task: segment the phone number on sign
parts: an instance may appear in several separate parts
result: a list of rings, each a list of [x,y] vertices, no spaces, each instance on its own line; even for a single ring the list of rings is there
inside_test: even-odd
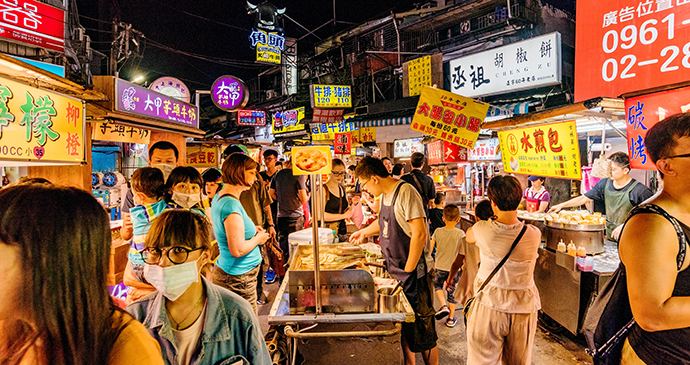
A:
[[[634,67],[645,67],[660,64],[660,72],[671,72],[679,70],[681,66],[690,70],[690,41],[682,46],[676,45],[668,45],[661,50],[658,58],[639,60],[635,54],[627,54],[619,59],[611,58],[604,61],[601,70],[603,81],[612,82],[618,78],[623,79],[632,78],[636,76]],[[660,20],[654,19],[647,20],[639,26],[629,25],[619,30],[610,30],[605,33],[602,40],[602,50],[607,54],[611,54],[619,49],[630,50],[634,48],[638,42],[642,45],[649,46],[663,38],[672,42],[676,36],[676,14],[672,13]],[[679,24],[684,25],[690,24],[690,19],[682,19]]]

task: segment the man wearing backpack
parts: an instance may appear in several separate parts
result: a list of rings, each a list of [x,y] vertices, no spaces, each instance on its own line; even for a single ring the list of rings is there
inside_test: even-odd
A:
[[[687,364],[690,358],[690,270],[686,270],[690,264],[687,239],[690,232],[690,182],[687,175],[690,170],[690,112],[668,117],[651,128],[645,139],[648,154],[663,178],[663,191],[633,211],[622,231],[619,247],[620,257],[627,276],[627,288],[630,305],[635,322],[623,346],[621,364]]]
[[[424,164],[425,158],[425,154],[418,152],[412,154],[411,159],[412,171],[409,173],[402,176],[401,179],[411,184],[418,191],[422,198],[428,218],[428,209],[431,208],[430,201],[435,199],[435,188],[433,179],[421,170]]]

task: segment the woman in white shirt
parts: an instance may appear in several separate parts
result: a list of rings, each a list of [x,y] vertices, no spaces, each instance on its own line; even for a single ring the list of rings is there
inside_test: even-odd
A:
[[[475,294],[475,301],[471,307],[467,326],[468,364],[531,364],[531,352],[537,325],[538,312],[541,308],[539,294],[533,279],[533,275],[542,234],[536,227],[528,225],[524,234],[506,262],[480,293]],[[467,243],[476,244],[480,251],[481,263],[474,285],[477,290],[507,253],[525,224],[518,220],[516,211],[522,196],[522,190],[519,182],[514,176],[494,176],[489,183],[488,194],[495,217],[486,221],[480,221],[467,231]]]

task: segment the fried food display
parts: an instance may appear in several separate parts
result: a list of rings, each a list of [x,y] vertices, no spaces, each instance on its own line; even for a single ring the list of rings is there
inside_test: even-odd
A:
[[[601,213],[589,213],[588,211],[584,210],[566,211],[562,210],[557,213],[550,213],[543,215],[546,221],[564,224],[585,225],[601,225],[606,223],[606,220]]]
[[[319,170],[327,166],[328,162],[328,157],[325,152],[315,148],[313,149],[305,149],[297,151],[294,158],[295,163],[298,168],[304,171],[310,172],[314,172]]]

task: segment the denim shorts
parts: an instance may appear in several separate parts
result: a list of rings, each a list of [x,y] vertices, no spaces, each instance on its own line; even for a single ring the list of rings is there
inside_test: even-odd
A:
[[[436,273],[434,279],[434,289],[438,291],[439,290],[444,290],[444,285],[447,280],[449,276],[449,271],[439,270],[435,270]],[[448,293],[447,296],[448,303],[456,304],[456,301],[454,297],[454,294],[462,272],[460,269],[453,280],[452,285],[445,290]]]

